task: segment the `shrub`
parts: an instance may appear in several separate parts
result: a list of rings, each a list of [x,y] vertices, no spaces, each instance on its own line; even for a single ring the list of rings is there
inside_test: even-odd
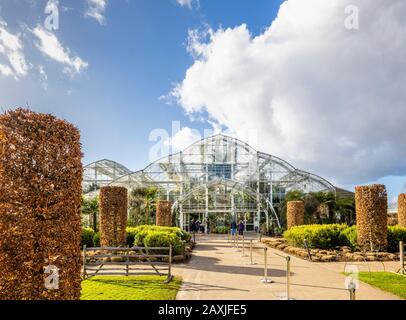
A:
[[[214,233],[217,234],[227,234],[229,232],[230,228],[226,226],[218,226],[214,229]]]
[[[131,227],[127,227],[126,230],[126,244],[131,247],[132,246],[134,245],[135,237],[137,233],[137,232],[136,228]]]
[[[150,231],[144,239],[144,247],[169,247],[169,245],[172,245],[173,253],[175,255],[183,254],[184,250],[184,243],[176,234],[164,231]],[[167,254],[167,251],[162,251],[157,254]],[[154,250],[154,254],[159,251],[158,250]]]
[[[406,244],[406,227],[396,226],[390,226],[392,227],[388,227],[388,252],[399,252],[399,242],[402,241]]]
[[[340,236],[339,234],[340,240],[340,245],[345,246],[351,247],[354,250],[358,250],[357,235],[357,228],[354,224],[354,226],[348,227],[340,232]]]
[[[299,247],[303,247],[305,238],[307,240],[310,248],[329,249],[333,249],[338,246],[340,246],[340,234],[346,227],[346,225],[334,224],[329,225],[306,225],[293,227],[284,233],[283,235],[289,244],[293,246]]]
[[[93,237],[93,241],[94,247],[100,247],[100,232],[96,232]]]
[[[178,237],[183,241],[187,242],[191,240],[191,235],[187,232],[176,227],[164,227],[148,225],[141,225],[143,226],[138,226],[134,228],[131,228],[131,232],[134,237],[133,245],[138,246],[143,246],[144,241],[145,237],[150,233],[148,232],[156,231],[167,232],[173,234],[174,234]]]
[[[82,248],[85,244],[86,246],[87,247],[93,247],[94,245],[93,239],[95,234],[94,230],[91,228],[82,228],[82,237],[81,244]]]

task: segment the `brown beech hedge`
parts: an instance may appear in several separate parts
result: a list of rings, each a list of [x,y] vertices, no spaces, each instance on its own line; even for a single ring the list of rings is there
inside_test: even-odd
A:
[[[370,186],[359,186],[355,188],[356,216],[357,214],[357,242],[361,249],[369,251],[371,250],[376,250],[385,251],[387,247],[387,234],[388,230],[387,207],[387,193],[384,185],[372,185]]]
[[[81,221],[80,206],[82,175],[80,133],[74,126],[51,115],[35,113],[24,109],[16,109],[0,116],[0,300],[40,300],[44,299],[57,300],[80,299],[80,276],[81,260],[80,244],[81,238]]]
[[[400,194],[398,198],[398,224],[403,227],[406,227],[406,194]]]
[[[289,229],[295,226],[303,225],[304,224],[304,220],[305,206],[303,201],[291,201],[287,202],[287,228]]]
[[[157,202],[156,221],[156,225],[159,226],[168,226],[168,227],[172,226],[172,221],[171,202],[169,201],[160,200]]]
[[[102,247],[120,247],[126,245],[126,231],[127,219],[128,193],[126,187],[112,187],[108,186],[106,187],[102,187],[100,191],[100,242]]]

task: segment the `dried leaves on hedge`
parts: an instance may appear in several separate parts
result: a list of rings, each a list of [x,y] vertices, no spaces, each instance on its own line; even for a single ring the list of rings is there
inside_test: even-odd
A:
[[[398,198],[398,224],[403,227],[406,227],[406,194],[400,194]]]
[[[169,201],[160,200],[157,202],[156,221],[156,225],[159,226],[168,226],[168,227],[172,226],[172,217],[171,202]]]
[[[355,188],[356,216],[357,214],[357,229],[358,245],[364,250],[376,250],[385,251],[387,247],[387,232],[388,228],[387,213],[387,193],[384,185],[373,185],[369,186],[360,186]]]
[[[289,229],[295,226],[303,225],[304,224],[304,220],[305,206],[303,201],[291,201],[287,202],[287,228]]]
[[[51,115],[35,113],[25,109],[16,109],[0,116],[0,300],[80,299],[80,275],[81,255],[80,251],[81,229],[80,203],[82,176],[80,133],[74,126]],[[44,273],[44,268],[50,265],[56,266],[59,270],[59,289],[46,289],[45,280],[51,275]]]
[[[126,187],[102,187],[100,191],[100,241],[102,247],[124,247],[126,244],[127,209],[128,205],[128,193]]]

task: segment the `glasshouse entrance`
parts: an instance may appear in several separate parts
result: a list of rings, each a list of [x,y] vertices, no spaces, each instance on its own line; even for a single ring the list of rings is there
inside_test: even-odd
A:
[[[125,173],[117,178],[117,163],[111,161],[111,169],[108,160],[103,160],[103,166],[95,163],[85,167],[85,176],[83,189],[97,191],[98,185],[124,186],[131,190],[137,188],[156,188],[158,199],[172,201],[172,211],[178,225],[186,230],[189,228],[191,219],[199,219],[206,233],[211,228],[227,225],[233,220],[238,222],[243,221],[247,231],[257,231],[264,227],[281,227],[281,218],[282,206],[286,193],[291,190],[300,190],[306,193],[322,191],[335,192],[335,187],[324,179],[316,175],[297,169],[287,162],[277,157],[255,150],[247,144],[237,139],[220,134],[198,141],[179,153],[167,156],[152,163],[144,169],[136,172]],[[103,180],[99,182],[101,176]]]

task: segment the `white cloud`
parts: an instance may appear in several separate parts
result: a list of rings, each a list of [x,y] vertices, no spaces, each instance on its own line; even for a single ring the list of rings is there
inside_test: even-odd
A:
[[[197,8],[200,6],[200,1],[198,0],[176,0],[176,1],[180,6],[184,6],[190,8],[188,9],[192,9],[193,7],[194,2]]]
[[[32,32],[39,40],[39,43],[36,44],[36,47],[45,55],[59,63],[61,63],[64,67],[63,72],[72,76],[79,73],[88,67],[88,63],[79,57],[72,54],[69,48],[64,48],[60,42],[56,35],[48,31],[44,28],[38,25]]]
[[[92,18],[94,19],[101,24],[105,24],[105,13],[107,5],[107,0],[87,0],[88,9],[87,10],[85,14],[86,17]]]
[[[0,73],[6,76],[12,76],[17,79],[20,77],[26,76],[28,74],[29,66],[26,61],[23,51],[23,46],[20,38],[20,34],[14,34],[10,33],[7,29],[7,24],[0,19],[0,57],[2,55],[8,64],[0,64]]]
[[[227,29],[210,30],[202,36],[191,31],[189,49],[194,57],[194,63],[187,71],[184,79],[171,93],[188,114],[208,114],[208,118],[226,127],[240,137],[254,130],[259,138],[256,148],[285,158],[298,167],[310,170],[344,184],[372,180],[388,175],[406,175],[406,143],[405,134],[406,112],[406,65],[404,61],[406,54],[406,2],[402,0],[385,1],[375,0],[288,0],[282,4],[276,20],[260,35],[253,37],[245,25]],[[345,8],[349,3],[358,6],[360,14],[360,29],[355,31],[344,28]]]

